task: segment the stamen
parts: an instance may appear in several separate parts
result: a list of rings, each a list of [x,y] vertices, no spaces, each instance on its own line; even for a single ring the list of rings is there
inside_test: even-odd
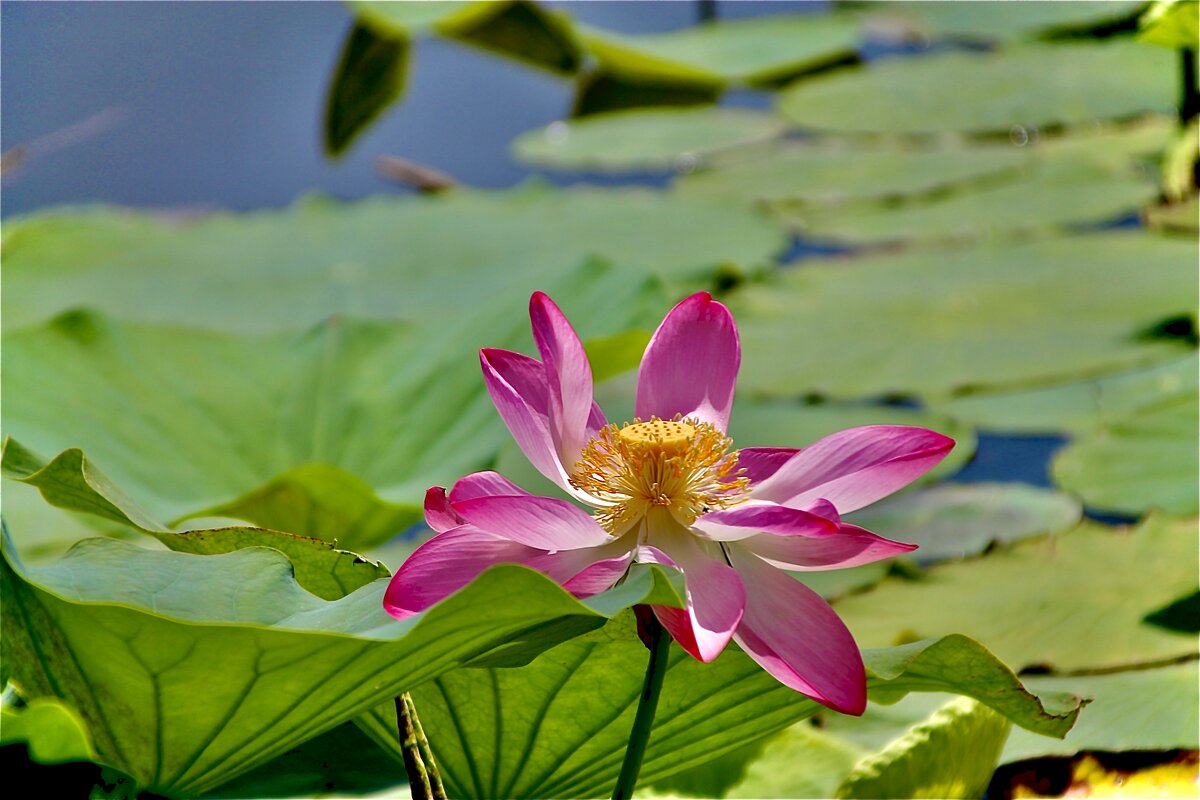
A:
[[[602,507],[595,515],[600,524],[616,536],[624,532],[655,508],[666,509],[678,523],[688,527],[700,515],[711,510],[725,508],[743,499],[749,483],[737,466],[737,452],[728,453],[732,440],[708,423],[677,417],[673,420],[637,419],[624,425],[611,424],[600,430],[584,449],[571,479],[572,485],[594,497]]]

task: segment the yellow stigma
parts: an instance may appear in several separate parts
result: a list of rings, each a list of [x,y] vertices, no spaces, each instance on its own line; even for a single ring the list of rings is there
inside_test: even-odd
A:
[[[669,449],[686,450],[696,433],[696,429],[693,425],[679,421],[664,421],[653,418],[649,421],[628,423],[618,431],[618,436],[625,442],[633,446],[652,444],[657,444],[664,450]]]
[[[737,452],[729,452],[731,440],[710,424],[691,419],[661,420],[653,417],[647,421],[637,419],[624,425],[611,424],[600,430],[585,447],[571,479],[572,485],[594,497],[603,506],[594,516],[614,536],[623,533],[655,509],[666,511],[680,524],[688,526],[700,515],[711,510],[724,508],[744,498],[749,482],[737,467]]]

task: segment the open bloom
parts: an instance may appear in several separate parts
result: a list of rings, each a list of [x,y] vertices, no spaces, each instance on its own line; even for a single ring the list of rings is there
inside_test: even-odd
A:
[[[397,618],[419,613],[465,585],[486,568],[499,563],[521,563],[544,573],[581,598],[616,584],[634,560],[681,570],[686,578],[686,608],[651,607],[660,622],[689,655],[706,662],[717,658],[732,637],[753,660],[784,684],[836,710],[859,715],[866,703],[865,673],[859,650],[845,626],[822,598],[786,572],[852,567],[915,549],[842,521],[840,514],[856,510],[903,487],[938,463],[953,448],[954,440],[928,429],[900,426],[867,426],[834,433],[805,448],[745,448],[735,452],[726,433],[741,356],[737,330],[729,310],[705,292],[687,297],[666,316],[648,345],[639,368],[635,420],[611,425],[594,401],[591,371],[582,344],[564,315],[546,295],[536,292],[529,303],[533,334],[542,361],[496,348],[480,351],[484,378],[494,404],[525,455],[535,467],[593,513],[568,500],[534,496],[493,471],[464,476],[448,491],[436,486],[426,493],[426,520],[439,534],[421,546],[395,574],[384,598],[385,608]]]

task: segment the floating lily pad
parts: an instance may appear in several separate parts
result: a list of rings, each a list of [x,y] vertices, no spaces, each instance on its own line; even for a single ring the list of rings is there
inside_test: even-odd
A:
[[[977,555],[994,543],[1006,543],[1040,534],[1056,532],[1072,527],[1080,520],[1082,511],[1079,502],[1064,494],[1019,484],[990,483],[986,484],[946,484],[884,500],[847,518],[851,522],[895,539],[920,545],[911,556],[922,563]]]
[[[436,327],[426,335],[432,337],[480,314],[504,307],[516,320],[533,290],[559,291],[566,274],[593,256],[687,283],[708,282],[718,268],[754,271],[766,267],[786,245],[786,236],[775,224],[755,211],[704,198],[683,198],[648,190],[553,189],[534,185],[506,192],[454,191],[439,196],[379,199],[346,204],[312,199],[282,211],[211,215],[173,223],[146,213],[101,208],[48,213],[5,224],[3,243],[5,263],[3,314],[6,330],[43,320],[81,305],[129,319],[253,331],[287,329],[314,324],[333,314],[427,322]],[[617,331],[598,329],[592,335],[608,335]]]
[[[1056,434],[1064,431],[1079,433],[1107,427],[1140,410],[1156,406],[1187,393],[1200,381],[1197,356],[1193,355],[1089,381],[1080,381],[1031,389],[966,395],[937,403],[935,409],[952,417],[987,429],[1011,433],[1038,434]]]
[[[487,670],[472,668],[455,671],[412,692],[452,797],[592,797],[609,792],[617,777],[642,682],[647,652],[634,635],[631,614],[601,630],[551,650],[525,667]],[[674,647],[640,779],[645,786],[752,742],[817,712],[818,705],[778,683],[733,646],[712,664],[701,664]],[[1074,705],[1059,695],[1045,697],[1045,708],[1022,690],[1015,677],[974,643],[960,636],[864,654],[870,692],[897,697],[909,691],[956,691],[973,696],[1014,720],[1052,736],[1067,728]]]
[[[1197,289],[1194,244],[1133,232],[1115,232],[1007,245],[996,244],[947,253],[927,252],[821,262],[809,261],[762,284],[746,287],[728,297],[741,329],[744,351],[741,390],[776,394],[819,393],[842,397],[896,394],[937,395],[968,388],[1028,385],[1112,372],[1182,355],[1186,347],[1141,334],[1163,320],[1189,315]]]
[[[1200,746],[1200,721],[1197,714],[1200,703],[1197,662],[1102,675],[1063,677],[1027,677],[1026,684],[1037,691],[1066,691],[1092,700],[1077,726],[1063,739],[1052,739],[1014,730],[1004,751],[1003,761],[1007,762],[1052,755],[1072,755],[1084,751],[1113,751],[1196,749]]]
[[[1129,19],[1144,5],[1143,0],[1074,0],[1070,2],[1029,2],[1025,3],[999,2],[966,7],[961,3],[942,0],[930,2],[900,2],[868,6],[871,12],[870,22],[889,21],[931,38],[947,38],[991,41],[1042,34],[1074,31],[1109,25]]]
[[[518,302],[478,308],[424,327],[334,318],[306,333],[230,334],[200,329],[118,322],[82,311],[5,336],[5,430],[36,453],[53,453],[81,446],[116,483],[135,495],[154,519],[169,521],[236,501],[291,469],[314,464],[333,465],[367,483],[386,501],[404,506],[386,525],[400,529],[418,519],[425,490],[485,465],[507,437],[478,373],[478,350],[482,345],[530,349],[525,297]],[[549,289],[582,331],[609,335],[638,323],[662,314],[659,290],[636,273],[600,268],[564,275]],[[245,514],[260,524],[284,524],[261,515]]]
[[[713,22],[666,33],[632,35],[580,26],[581,38],[604,69],[628,78],[719,85],[734,82],[763,85],[776,83],[807,71],[855,58],[858,39],[858,24],[854,15],[832,14],[792,14]]]
[[[958,630],[979,640],[1016,668],[1039,666],[1068,670],[1133,666],[1186,655],[1195,651],[1195,637],[1170,631],[1143,621],[1145,615],[1195,590],[1197,555],[1196,521],[1158,517],[1132,530],[1109,529],[1090,523],[1052,537],[1020,543],[977,560],[930,567],[919,580],[889,578],[873,590],[838,601],[836,607],[862,647],[880,646]]]
[[[1135,212],[1159,194],[1155,182],[1130,170],[1110,170],[1084,159],[1062,159],[1036,167],[1029,172],[981,186],[904,204],[900,207],[864,202],[820,206],[805,204],[779,203],[774,206],[788,224],[812,240],[856,244],[881,244],[916,239],[942,240],[988,238],[1091,223],[1108,222]]]
[[[828,142],[789,142],[771,147],[742,151],[735,155],[716,159],[712,165],[679,179],[677,185],[681,193],[726,197],[744,202],[798,200],[823,202],[926,192],[945,186],[1001,173],[1027,163],[1024,154],[1011,144],[934,150],[882,146],[874,147]]]
[[[780,108],[787,117],[808,128],[850,132],[924,133],[940,131],[1005,132],[1017,125],[1023,128],[1077,125],[1095,120],[1118,119],[1144,114],[1169,112],[1175,101],[1175,60],[1171,54],[1125,40],[1047,45],[1031,45],[989,53],[948,52],[918,59],[893,59],[800,82],[781,95]]]
[[[1191,390],[1157,405],[1144,407],[1078,437],[1056,455],[1052,464],[1052,475],[1057,485],[1081,497],[1087,506],[1102,511],[1133,514],[1158,509],[1174,514],[1196,514],[1200,509],[1200,458],[1196,445],[1200,438],[1200,398],[1193,382]]]
[[[400,622],[388,616],[381,605],[386,581],[377,581],[333,603],[315,598],[294,581],[290,562],[278,552],[260,547],[209,556],[147,551],[123,542],[95,538],[81,543],[59,562],[40,568],[22,568],[6,559],[3,566],[4,664],[29,697],[59,697],[74,707],[90,729],[99,758],[132,776],[141,789],[171,796],[197,796],[420,683],[498,649],[517,661],[594,628],[632,602],[681,602],[656,567],[639,572],[619,588],[581,604],[548,578],[521,566],[494,567],[463,590],[419,617]],[[1063,731],[1071,720],[1044,722]]]
[[[718,151],[777,138],[785,128],[783,120],[772,114],[741,109],[705,108],[701,109],[643,110],[598,114],[567,122],[559,122],[521,134],[512,144],[513,153],[522,162],[562,169],[610,171],[666,171],[691,169],[704,158]]]
[[[920,195],[954,188],[958,193],[982,191],[1006,180],[1020,179],[1041,163],[1070,157],[1085,158],[1095,164],[1098,176],[1106,170],[1131,170],[1133,157],[1157,154],[1170,142],[1174,123],[1165,119],[1154,119],[1135,125],[1031,141],[1027,138],[1004,143],[944,144],[938,147],[905,146],[898,143],[832,140],[791,141],[763,147],[747,148],[713,158],[704,168],[681,177],[676,184],[680,192],[720,196],[743,201],[825,203],[861,199]]]

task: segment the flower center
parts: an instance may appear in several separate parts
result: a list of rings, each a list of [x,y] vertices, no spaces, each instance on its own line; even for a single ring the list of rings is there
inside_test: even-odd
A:
[[[724,508],[744,498],[749,481],[737,467],[737,452],[730,453],[731,439],[709,424],[693,419],[662,420],[652,417],[648,422],[637,419],[624,425],[611,424],[597,432],[584,448],[571,480],[572,485],[593,497],[601,507],[595,514],[597,521],[614,535],[620,535],[657,509],[665,511],[681,525],[688,526],[700,515],[711,510]]]

